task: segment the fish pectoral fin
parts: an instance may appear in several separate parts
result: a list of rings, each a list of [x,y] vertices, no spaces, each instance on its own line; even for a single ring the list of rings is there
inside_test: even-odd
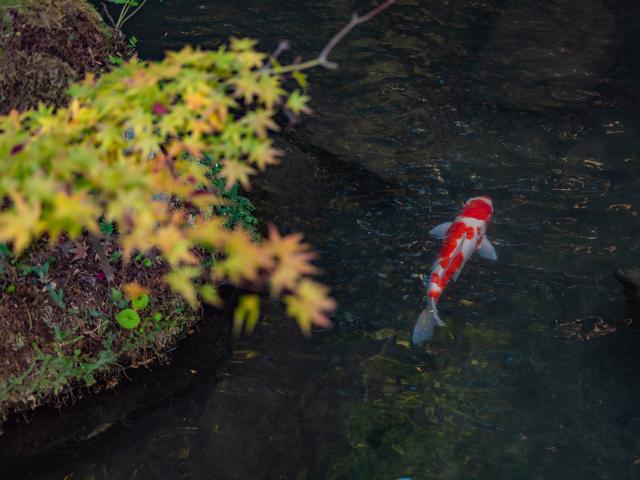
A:
[[[457,280],[460,275],[462,268],[459,268],[454,274],[452,278],[453,281],[456,282],[457,282]]]
[[[445,222],[431,229],[429,232],[430,235],[438,239],[444,239],[444,238],[446,234],[453,222]]]
[[[497,254],[494,247],[487,237],[485,235],[477,248],[477,252],[480,257],[493,261],[497,260]]]

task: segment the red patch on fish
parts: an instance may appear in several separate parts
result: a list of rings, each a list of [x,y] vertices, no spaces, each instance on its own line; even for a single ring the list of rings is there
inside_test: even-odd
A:
[[[460,214],[461,217],[469,217],[488,222],[492,215],[493,210],[491,205],[486,202],[485,200],[475,199],[470,202],[465,206]]]

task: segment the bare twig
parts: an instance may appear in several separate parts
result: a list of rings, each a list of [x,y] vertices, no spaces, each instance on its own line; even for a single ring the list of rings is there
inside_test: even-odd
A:
[[[280,41],[277,48],[276,49],[270,56],[268,61],[267,64],[268,65],[272,64],[272,62],[278,59],[278,58],[282,53],[290,48],[290,44],[288,40],[285,39]]]
[[[107,282],[110,283],[114,280],[114,273],[112,268],[107,257],[104,249],[100,241],[100,238],[90,232],[89,236],[93,246],[98,256],[102,271],[105,275]]]
[[[328,60],[328,56],[340,41],[357,26],[373,18],[396,2],[396,0],[386,0],[375,8],[364,15],[360,16],[356,14],[353,15],[349,23],[342,28],[339,32],[334,35],[322,50],[317,58],[308,61],[274,69],[278,73],[285,73],[303,70],[320,66],[331,69],[337,68],[337,64]]]
[[[363,16],[358,16],[357,14],[353,14],[351,21],[332,38],[323,49],[318,58],[323,64],[328,62],[328,56],[336,45],[354,28],[358,25],[367,21],[374,17],[384,10],[392,5],[397,0],[387,0]]]
[[[101,5],[104,12],[106,16],[109,20],[114,28],[116,28],[116,23],[111,15],[108,10],[104,2],[101,2]]]

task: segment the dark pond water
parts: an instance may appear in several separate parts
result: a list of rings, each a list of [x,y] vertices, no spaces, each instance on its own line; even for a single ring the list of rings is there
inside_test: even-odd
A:
[[[398,479],[640,479],[640,333],[613,274],[615,268],[640,264],[640,65],[639,2],[620,0],[479,1],[405,0],[355,32],[334,51],[340,70],[311,72],[314,114],[278,137],[287,159],[261,179],[253,194],[263,219],[271,219],[285,231],[303,231],[320,254],[324,277],[339,302],[335,329],[304,341],[278,305],[270,305],[256,336],[236,342],[232,357],[216,369],[219,350],[211,324],[179,348],[172,366],[137,373],[134,382],[104,396],[82,401],[77,408],[36,416],[31,428],[55,431],[57,421],[85,427],[75,442],[29,457],[29,442],[10,430],[2,442],[23,442],[22,451],[4,464],[5,478],[142,479]],[[365,12],[374,1],[167,0],[149,3],[128,29],[138,37],[140,54],[149,59],[190,42],[214,48],[231,35],[259,38],[261,49],[272,51],[283,37],[291,42],[294,53],[310,59],[354,11]],[[431,226],[451,219],[465,198],[485,193],[494,199],[495,216],[488,232],[499,252],[496,264],[474,259],[441,299],[440,312],[448,325],[425,347],[411,348],[407,342],[424,294],[415,274],[427,272],[439,247],[427,234]]]

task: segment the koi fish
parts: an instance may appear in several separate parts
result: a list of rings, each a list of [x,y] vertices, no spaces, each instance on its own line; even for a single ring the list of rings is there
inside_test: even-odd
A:
[[[418,344],[431,339],[435,325],[445,326],[438,314],[437,303],[448,283],[452,279],[456,281],[469,258],[476,252],[480,257],[496,261],[497,255],[494,247],[485,235],[488,224],[493,214],[492,200],[488,196],[472,197],[466,201],[463,208],[453,222],[442,223],[430,230],[429,234],[438,239],[445,239],[428,278],[423,275],[422,280],[425,285],[427,292],[428,307],[423,310],[418,319],[413,331],[412,344]]]

